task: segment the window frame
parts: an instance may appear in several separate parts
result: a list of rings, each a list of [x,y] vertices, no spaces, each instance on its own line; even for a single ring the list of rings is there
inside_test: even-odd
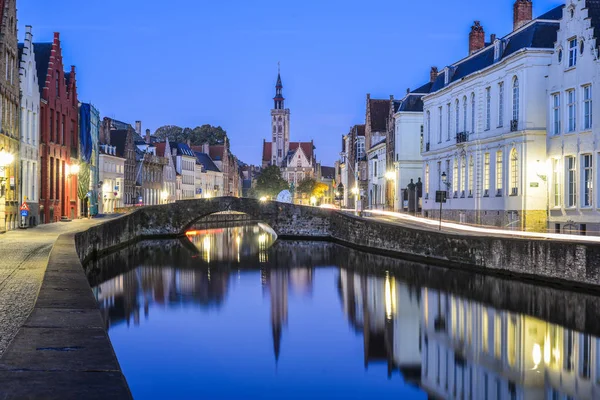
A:
[[[498,128],[503,127],[504,111],[504,82],[499,82],[498,85],[498,91],[499,89],[498,98]]]
[[[588,130],[592,129],[593,119],[593,95],[592,86],[593,85],[589,84],[582,87],[583,93],[583,129]]]
[[[553,135],[561,135],[561,102],[560,93],[555,93],[551,95],[552,123]]]
[[[572,68],[576,67],[577,63],[578,43],[577,37],[574,37],[567,40],[568,49],[569,53],[568,64],[568,68]]]
[[[503,157],[504,153],[503,150],[498,150],[496,153],[496,194],[497,198],[502,196],[504,187],[503,186]]]
[[[577,166],[576,164],[577,158],[573,155],[565,157],[565,176],[566,182],[565,187],[566,191],[565,194],[566,198],[565,205],[566,208],[577,208]]]
[[[567,110],[568,120],[567,133],[574,133],[577,129],[577,98],[575,89],[570,89],[566,91],[567,95]]]

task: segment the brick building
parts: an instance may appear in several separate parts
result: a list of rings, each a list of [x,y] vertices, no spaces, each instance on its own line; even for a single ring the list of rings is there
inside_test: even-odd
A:
[[[0,4],[0,72],[0,97],[1,101],[0,126],[0,152],[5,155],[10,153],[11,157],[3,157],[7,165],[0,166],[0,232],[18,228],[18,209],[20,200],[19,189],[20,178],[19,173],[19,126],[20,91],[19,66],[16,19],[16,5],[15,0],[2,0]]]
[[[124,206],[131,206],[137,203],[137,198],[135,198],[136,170],[136,157],[134,139],[136,133],[134,129],[130,124],[106,117],[102,121],[100,128],[100,143],[106,145],[114,146],[116,149],[116,156],[125,159],[124,166],[124,183],[121,196],[121,201]]]
[[[49,223],[58,221],[62,218],[74,219],[77,215],[77,174],[71,174],[71,166],[77,163],[78,155],[78,105],[75,68],[73,65],[68,73],[64,71],[60,38],[59,33],[55,33],[52,43],[34,43],[36,64],[41,96],[40,139],[41,192],[40,203],[40,219],[42,223]]]

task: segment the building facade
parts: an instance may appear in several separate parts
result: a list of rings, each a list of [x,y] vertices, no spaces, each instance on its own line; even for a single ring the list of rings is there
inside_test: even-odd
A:
[[[40,174],[39,158],[40,150],[39,146],[40,90],[38,84],[37,72],[35,60],[35,51],[32,38],[32,27],[27,25],[24,42],[19,46],[21,98],[20,119],[21,123],[20,146],[21,174],[20,199],[27,202],[29,209],[29,215],[20,221],[23,226],[36,226],[39,222],[39,184]]]
[[[485,46],[485,32],[477,20],[472,28],[469,43],[470,56],[445,68],[433,82],[430,94],[423,97],[425,118],[425,150],[423,154],[424,197],[423,212],[426,217],[439,218],[439,204],[435,202],[435,191],[448,190],[448,201],[444,206],[442,218],[468,223],[489,225],[520,230],[545,231],[547,224],[547,204],[545,183],[536,172],[537,161],[546,159],[546,78],[552,58],[562,7],[558,7],[532,21],[531,14],[525,14],[515,6],[515,19],[521,18],[521,23],[515,25],[515,30],[503,38],[495,38],[491,44]]]
[[[365,137],[365,150],[368,160],[366,164],[368,179],[368,185],[366,192],[367,200],[369,207],[381,209],[385,208],[388,201],[386,176],[387,170],[387,148],[388,136],[390,133],[390,109],[394,103],[392,95],[389,100],[377,99],[372,99],[369,93],[366,98]],[[376,172],[372,169],[376,167]]]
[[[19,59],[17,37],[16,0],[5,0],[0,3],[2,7],[0,18],[0,71],[0,94],[1,104],[0,127],[0,154],[2,154],[0,169],[0,232],[14,229],[18,227],[20,222],[19,211],[20,199],[20,149],[19,120],[20,100]]]
[[[81,201],[80,208],[83,215],[90,216],[98,214],[100,198],[99,195],[99,184],[100,180],[99,165],[99,145],[100,115],[98,109],[89,103],[80,103],[79,108],[79,125],[80,163],[86,164],[86,168],[80,168],[79,196]],[[82,173],[86,173],[85,180]]]
[[[549,215],[548,228],[550,232],[600,235],[600,212],[598,171],[600,146],[600,122],[593,119],[594,111],[600,107],[600,90],[596,90],[600,83],[598,51],[598,37],[600,25],[599,6],[596,1],[574,1],[568,0],[564,10],[548,74],[547,101],[547,148],[548,158],[543,163],[540,174],[548,181]]]
[[[40,140],[41,193],[40,200],[40,222],[45,223],[57,222],[62,219],[74,219],[77,215],[77,176],[71,166],[78,163],[78,103],[76,85],[75,67],[71,67],[70,73],[64,73],[61,44],[59,33],[55,33],[53,43],[39,43],[34,45],[39,87],[41,93]]]
[[[102,121],[100,129],[100,143],[110,145],[115,147],[117,156],[125,159],[124,170],[124,181],[122,195],[123,207],[129,207],[139,203],[139,199],[135,197],[136,169],[136,156],[134,140],[135,131],[131,125],[120,121],[105,117]]]
[[[177,198],[177,175],[175,163],[169,140],[166,138],[165,142],[155,143],[156,150],[156,154],[161,157],[164,157],[166,163],[163,169],[163,186],[161,194],[161,204],[165,204],[175,202]]]
[[[99,172],[100,188],[98,192],[99,202],[99,213],[104,214],[114,213],[116,209],[124,207],[125,175],[125,165],[126,159],[118,154],[117,147],[109,144],[99,144]]]
[[[344,188],[342,204],[344,207],[361,209],[364,202],[361,200],[366,198],[368,190],[367,161],[367,155],[365,145],[365,125],[355,125],[350,129],[349,133],[342,137],[342,151],[339,163],[340,169],[340,181]]]
[[[173,157],[175,157],[175,164],[177,176],[180,177],[179,194],[178,200],[195,199],[196,156],[193,150],[185,143],[172,143],[172,149]]]
[[[385,137],[379,142],[371,146],[367,153],[369,177],[368,184],[368,206],[372,209],[386,209],[386,194],[387,182],[386,169],[387,163],[386,158],[387,154]]]
[[[205,152],[195,152],[196,158],[196,169],[195,198],[206,198],[219,197],[223,196],[223,173],[218,168],[211,158],[209,154]]]

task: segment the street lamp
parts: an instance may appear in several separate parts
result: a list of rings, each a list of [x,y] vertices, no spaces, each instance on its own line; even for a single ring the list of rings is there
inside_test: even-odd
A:
[[[314,196],[311,196],[310,201],[312,206],[316,206],[317,200],[318,199]]]
[[[165,204],[167,200],[169,195],[169,194],[170,193],[165,190],[164,189],[161,193],[161,197],[164,203],[165,201]]]
[[[68,176],[78,175],[80,171],[80,167],[79,164],[71,164],[69,167],[67,164],[67,171],[66,171]]]

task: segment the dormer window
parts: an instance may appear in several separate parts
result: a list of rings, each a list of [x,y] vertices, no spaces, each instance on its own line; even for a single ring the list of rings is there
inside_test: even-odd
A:
[[[502,41],[500,40],[496,40],[494,43],[494,62],[496,62],[501,58],[502,52]]]
[[[444,84],[447,85],[449,84],[450,80],[450,71],[448,67],[447,66],[444,70]]]

